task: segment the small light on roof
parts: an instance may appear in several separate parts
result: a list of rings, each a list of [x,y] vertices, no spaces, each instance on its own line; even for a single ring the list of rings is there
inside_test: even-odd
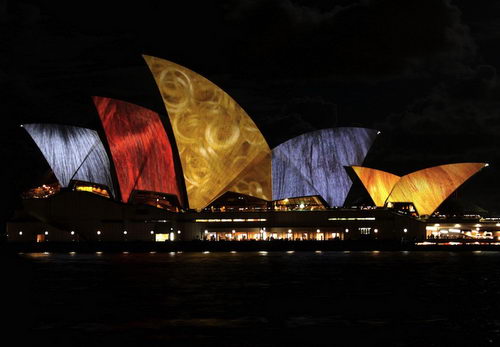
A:
[[[488,167],[489,165],[489,163],[485,163],[485,167]]]
[[[381,131],[377,131],[377,135],[381,134]]]

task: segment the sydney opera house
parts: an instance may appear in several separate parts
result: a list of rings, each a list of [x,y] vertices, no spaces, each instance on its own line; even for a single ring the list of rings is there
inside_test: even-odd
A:
[[[367,153],[379,134],[378,130],[350,127],[324,129],[302,134],[271,149],[263,135],[248,114],[224,91],[197,73],[169,61],[149,56],[144,56],[160,91],[168,117],[134,104],[105,97],[92,97],[101,126],[98,130],[55,124],[22,124],[52,170],[55,180],[25,192],[23,196],[23,207],[7,225],[8,240],[27,242],[68,241],[151,241],[167,242],[181,240],[347,240],[366,239],[423,240],[438,229],[429,229],[428,217],[433,215],[444,200],[469,178],[488,164],[482,163],[457,163],[428,168],[401,176],[362,166]],[[372,201],[370,206],[354,207],[344,206],[353,185],[363,188]],[[461,229],[462,233],[477,231]]]

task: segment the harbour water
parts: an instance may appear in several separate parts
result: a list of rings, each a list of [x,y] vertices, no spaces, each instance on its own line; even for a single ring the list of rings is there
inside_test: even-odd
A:
[[[407,251],[263,252],[77,253],[28,253],[12,256],[7,278],[12,283],[6,299],[12,312],[11,326],[24,326],[17,339],[35,341],[39,345],[62,346],[109,346],[114,345],[159,346],[327,346],[338,345],[369,346],[498,346],[500,342],[500,252],[479,251],[447,252]]]

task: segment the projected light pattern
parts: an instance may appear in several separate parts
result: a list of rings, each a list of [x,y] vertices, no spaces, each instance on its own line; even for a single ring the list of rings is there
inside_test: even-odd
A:
[[[159,88],[171,122],[182,166],[190,208],[204,208],[214,199],[227,191],[234,191],[270,201],[272,195],[271,180],[271,159],[270,150],[263,136],[253,121],[239,105],[225,92],[207,79],[188,69],[169,61],[149,56],[144,56]]]
[[[402,177],[394,187],[387,201],[390,202],[412,202],[420,215],[429,215],[433,213],[445,199],[469,178],[488,164],[483,163],[459,163],[433,167],[417,171]]]
[[[384,206],[387,199],[392,190],[396,183],[400,180],[399,176],[384,171],[358,166],[352,166],[352,168],[368,192],[373,201],[374,201],[375,205],[380,207]]]
[[[38,146],[62,187],[68,187],[71,180],[76,180],[100,184],[108,187],[114,196],[113,185],[110,173],[110,162],[104,147],[96,131],[89,129],[79,127],[51,124],[27,124],[23,126]]]
[[[377,134],[376,130],[361,128],[336,128],[315,131],[294,138],[274,148],[272,154],[273,201],[291,197],[313,195],[321,195],[330,206],[342,206],[351,187],[352,182],[345,170],[344,166],[361,165]]]
[[[150,110],[127,102],[101,97],[94,97],[93,99],[103,125],[111,153],[118,179],[123,203],[128,201],[132,190],[150,191],[177,195],[178,201],[182,201],[177,182],[171,146],[165,130],[158,114]]]

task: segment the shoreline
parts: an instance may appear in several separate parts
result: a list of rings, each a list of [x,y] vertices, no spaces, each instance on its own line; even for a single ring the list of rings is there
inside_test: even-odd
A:
[[[171,252],[257,252],[261,251],[274,252],[299,251],[476,251],[480,250],[489,251],[500,251],[500,243],[485,242],[461,243],[464,241],[440,240],[441,242],[432,241],[432,244],[419,244],[412,242],[378,241],[277,241],[247,241],[243,242],[231,241],[220,241],[216,242],[202,241],[156,242],[83,242],[37,243],[4,243],[0,245],[0,252],[24,252],[28,253],[47,252],[61,253],[66,252],[92,253],[97,252],[106,252],[110,253],[129,252],[135,253],[154,252],[162,253]]]

